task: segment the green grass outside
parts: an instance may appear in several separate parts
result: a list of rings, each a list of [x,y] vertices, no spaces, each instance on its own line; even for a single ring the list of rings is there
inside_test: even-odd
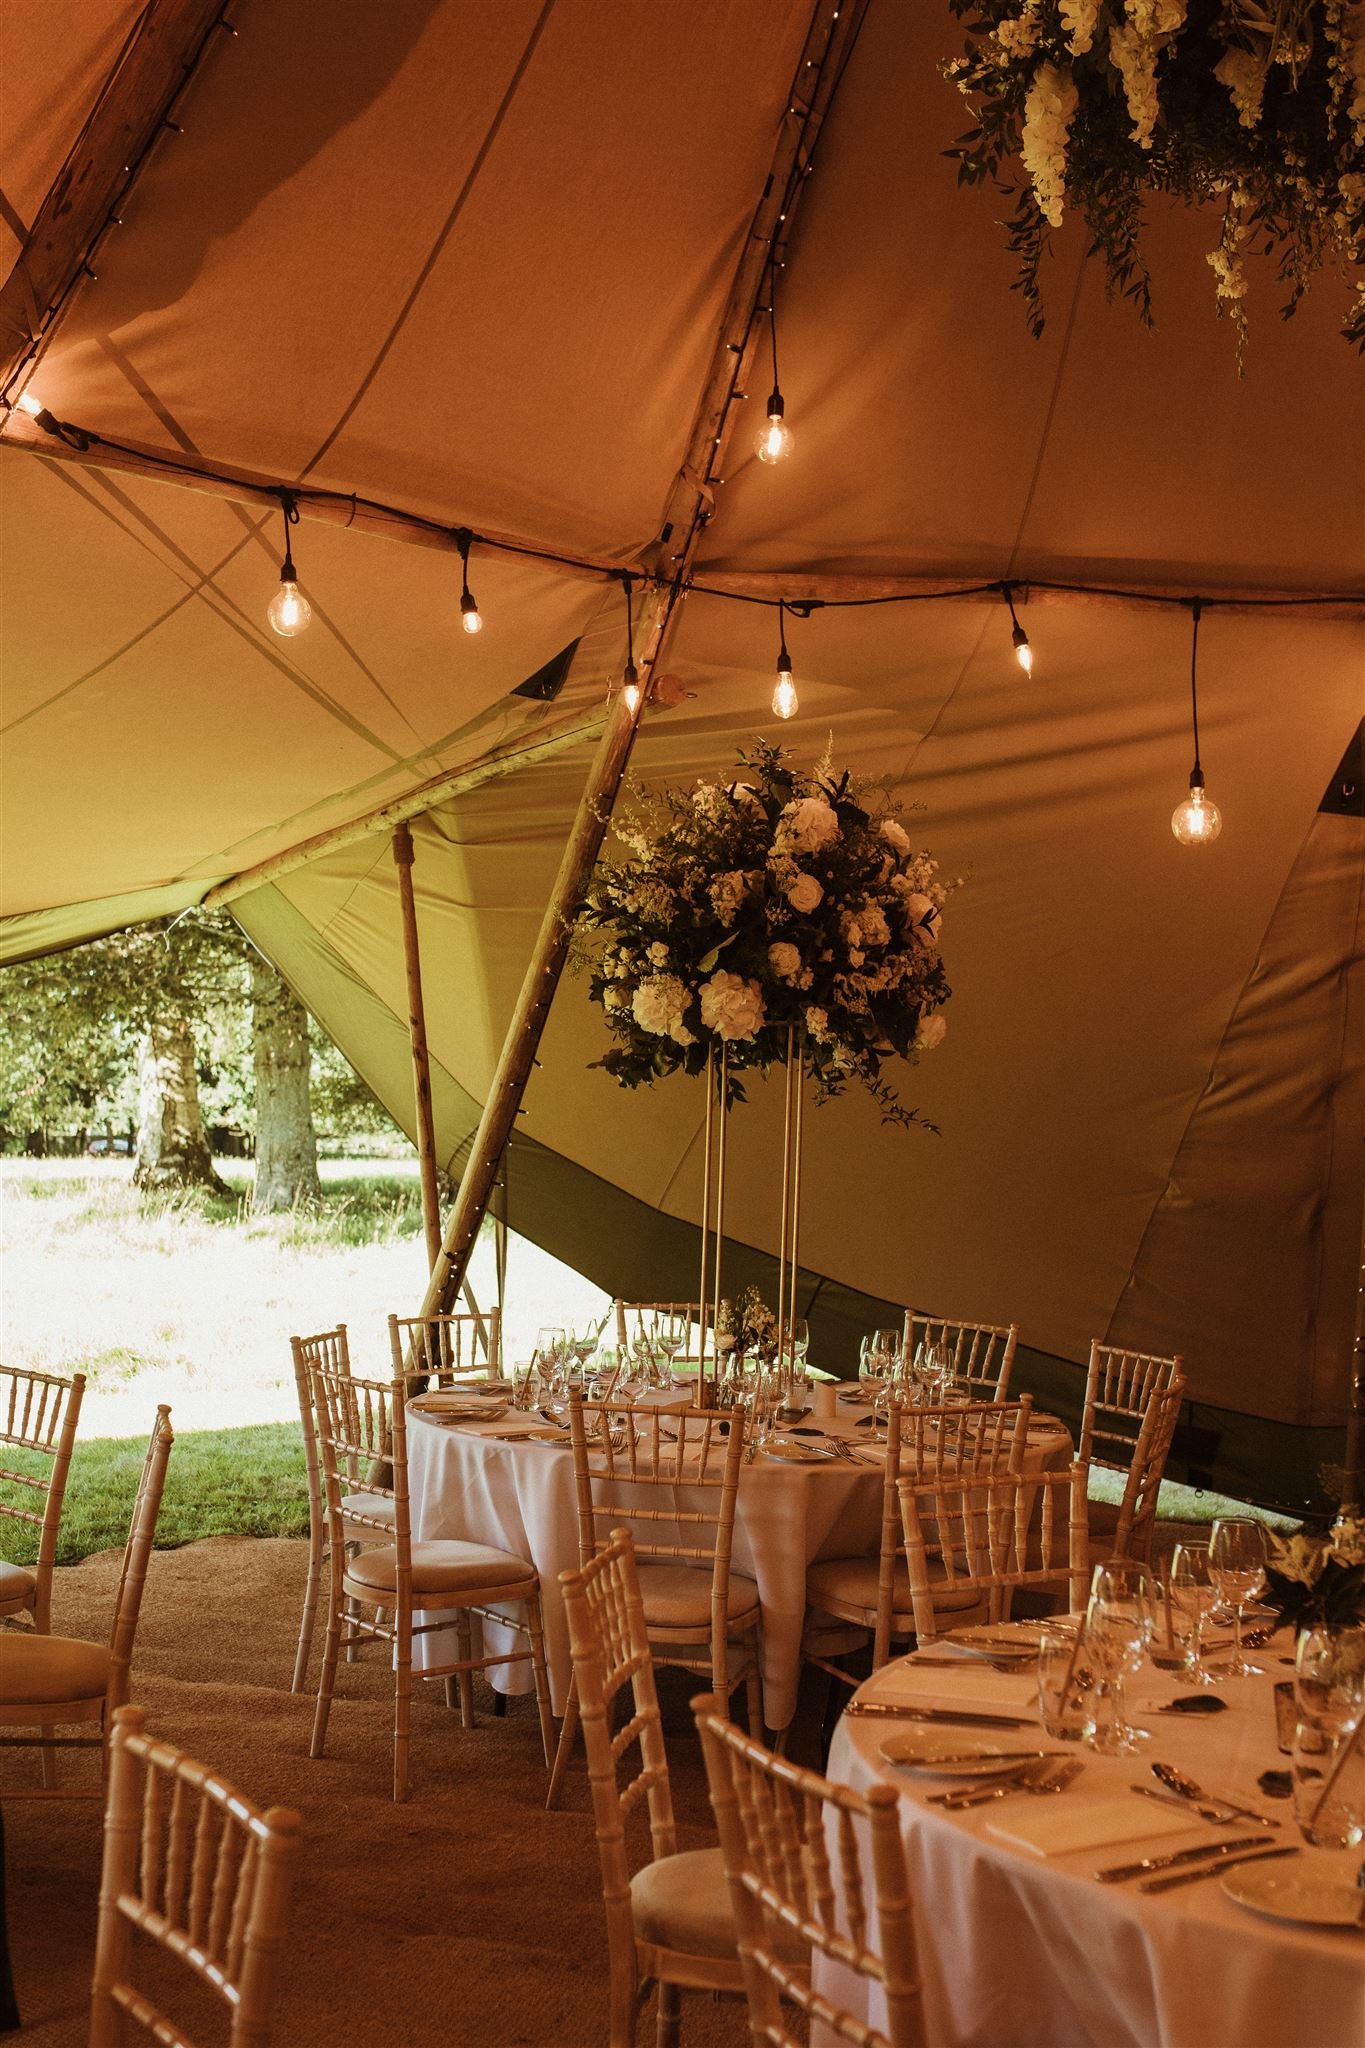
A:
[[[220,1431],[193,1431],[177,1434],[170,1460],[156,1535],[157,1548],[172,1548],[214,1535],[301,1536],[308,1532],[308,1509],[301,1433],[297,1424],[273,1423]],[[148,1440],[143,1438],[97,1439],[78,1444],[73,1455],[60,1529],[58,1564],[72,1564],[95,1552],[124,1546]],[[38,1530],[5,1517],[0,1523],[0,1554],[15,1564],[28,1565],[36,1559]],[[0,1485],[0,1503],[16,1499],[20,1489]],[[5,1454],[14,1467],[26,1456],[12,1450]]]

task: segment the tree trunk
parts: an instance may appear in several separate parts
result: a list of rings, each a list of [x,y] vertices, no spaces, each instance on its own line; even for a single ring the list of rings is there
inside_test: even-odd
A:
[[[220,1193],[229,1192],[214,1170],[200,1115],[193,1036],[188,1019],[175,1011],[164,1011],[156,1017],[142,1043],[139,1062],[139,1117],[137,1161],[133,1182],[140,1188],[204,1187]]]
[[[310,1055],[307,1012],[272,966],[256,954],[251,961],[252,1038],[256,1109],[256,1161],[253,1209],[262,1212],[276,1212],[319,1201],[320,1191],[310,1093]]]

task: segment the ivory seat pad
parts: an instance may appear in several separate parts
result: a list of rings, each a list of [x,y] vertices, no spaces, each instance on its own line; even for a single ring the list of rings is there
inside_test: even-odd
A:
[[[631,1878],[630,1889],[635,1932],[639,1939],[689,1954],[722,1958],[737,1958],[736,1932],[722,1851],[717,1847],[676,1853],[646,1865]]]
[[[447,1592],[505,1585],[522,1585],[537,1578],[534,1566],[519,1557],[490,1546],[454,1540],[433,1540],[411,1544],[414,1602],[420,1591]],[[346,1580],[378,1592],[392,1593],[396,1586],[397,1555],[395,1546],[387,1545],[363,1551],[347,1563]]]
[[[674,1628],[694,1628],[705,1634],[710,1629],[712,1574],[710,1569],[680,1564],[652,1564],[645,1562],[636,1567],[647,1625]],[[727,1618],[733,1625],[760,1611],[756,1582],[731,1574],[728,1587]]]
[[[36,1589],[36,1577],[31,1571],[0,1560],[0,1607],[17,1600],[24,1600],[32,1596]]]
[[[806,1575],[808,1605],[821,1613],[855,1608],[866,1617],[869,1626],[875,1622],[878,1601],[879,1559],[875,1555],[826,1560],[810,1566]],[[930,1561],[930,1577],[936,1611],[955,1611],[976,1606],[982,1595],[972,1586],[955,1586],[950,1592],[944,1584],[942,1563]],[[910,1627],[914,1624],[908,1568],[903,1557],[897,1557],[893,1580],[893,1615]]]
[[[395,1502],[385,1495],[367,1493],[363,1491],[342,1496],[341,1506],[343,1514],[359,1513],[392,1527],[395,1519]]]
[[[6,1634],[0,1664],[0,1705],[40,1705],[97,1699],[106,1692],[112,1654],[107,1646],[60,1636],[10,1634]]]

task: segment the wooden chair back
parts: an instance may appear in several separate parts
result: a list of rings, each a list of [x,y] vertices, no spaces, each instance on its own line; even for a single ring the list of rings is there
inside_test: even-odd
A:
[[[410,1593],[411,1549],[403,1377],[387,1381],[363,1379],[337,1366],[313,1364],[308,1367],[309,1401],[315,1416],[322,1496],[334,1575],[344,1570],[347,1542],[359,1528],[373,1530],[375,1542],[396,1545],[399,1603]],[[355,1496],[362,1493],[394,1502],[393,1521],[365,1512]],[[352,1503],[343,1510],[343,1497]]]
[[[393,1313],[387,1318],[394,1375],[408,1378],[425,1377],[430,1385],[449,1388],[473,1378],[501,1377],[501,1309],[496,1305],[481,1313],[455,1312],[401,1318]]]
[[[1159,1356],[1102,1344],[1092,1339],[1089,1355],[1082,1424],[1077,1455],[1087,1463],[1125,1472],[1130,1469],[1147,1412],[1152,1400],[1182,1376],[1182,1355]]]
[[[276,1983],[282,1961],[287,1908],[301,1823],[298,1814],[278,1806],[263,1814],[233,1786],[170,1745],[147,1736],[142,1709],[124,1705],[115,1716],[107,1798],[89,2048],[126,2048],[130,2025],[159,2042],[192,2048],[189,2038],[133,1981],[134,1935],[138,1931],[172,1955],[224,2001],[231,2015],[228,2048],[268,2048]]]
[[[1150,1397],[1136,1444],[1120,1505],[1114,1540],[1114,1555],[1150,1560],[1160,1490],[1186,1388],[1184,1377],[1177,1377]]]
[[[81,1373],[68,1377],[21,1368],[0,1367],[0,1516],[39,1531],[32,1601],[0,1604],[0,1613],[30,1611],[38,1633],[50,1633],[51,1587],[65,1492],[86,1381]]]
[[[1066,1471],[1023,1473],[1018,1471],[976,1472],[965,1483],[946,1478],[924,1482],[903,1478],[898,1484],[916,1637],[921,1645],[932,1642],[939,1633],[934,1598],[972,1592],[985,1597],[991,1623],[1007,1619],[1013,1594],[1021,1588],[1065,1588],[1072,1610],[1084,1608],[1090,1576],[1087,1491],[1088,1467],[1078,1459]],[[929,1559],[933,1559],[941,1576],[931,1582]]]
[[[889,1659],[893,1637],[895,1570],[903,1542],[898,1486],[901,1479],[941,1482],[963,1472],[1015,1470],[1019,1467],[1025,1450],[1033,1397],[1025,1395],[1017,1402],[985,1402],[956,1407],[904,1408],[893,1403],[888,1412],[880,1529],[877,1609],[871,1666],[875,1670]]]
[[[671,1317],[686,1318],[688,1323],[688,1335],[685,1350],[677,1356],[695,1358],[702,1338],[710,1323],[705,1306],[696,1302],[627,1302],[617,1298],[614,1305],[617,1350],[619,1355],[629,1355],[636,1337],[655,1337],[661,1322]]]
[[[903,1357],[911,1362],[919,1345],[924,1342],[946,1345],[953,1355],[955,1378],[979,1400],[1007,1400],[1019,1330],[1018,1323],[1002,1326],[940,1318],[918,1309],[908,1308],[904,1312]]]
[[[163,1404],[158,1407],[141,1474],[117,1589],[111,1637],[111,1661],[105,1708],[106,1717],[126,1702],[130,1667],[138,1621],[174,1437],[170,1421],[171,1408]]]
[[[307,1337],[291,1336],[290,1341],[302,1430],[311,1535],[316,1542],[325,1526],[326,1514],[320,1473],[318,1429],[309,1376],[314,1367],[348,1375],[351,1371],[346,1324],[339,1324],[333,1329]]]
[[[751,2040],[778,2048],[798,2048],[807,2031],[796,2032],[783,2005],[821,2023],[829,2036],[866,2048],[923,2048],[924,2031],[908,1874],[895,1787],[878,1781],[864,1795],[781,1758],[728,1722],[713,1696],[693,1702],[716,1821],[726,1865],[748,2000]],[[812,1988],[809,1972],[790,1960],[792,1937],[884,1990],[889,2029],[885,2034]],[[871,1900],[864,1876],[863,1831],[871,1874]]]
[[[631,1528],[635,1556],[652,1562],[669,1561],[711,1571],[710,1637],[713,1684],[719,1691],[728,1684],[729,1594],[739,1473],[745,1446],[744,1418],[740,1412],[691,1407],[676,1411],[611,1402],[588,1404],[575,1388],[569,1402],[581,1565],[586,1565],[599,1551],[606,1531],[618,1524]],[[677,1495],[685,1488],[692,1505],[681,1506]]]

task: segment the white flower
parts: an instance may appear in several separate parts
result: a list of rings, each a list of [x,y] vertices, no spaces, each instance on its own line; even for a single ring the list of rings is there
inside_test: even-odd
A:
[[[730,871],[716,876],[710,885],[709,894],[712,905],[718,918],[727,927],[734,923],[748,888],[747,878],[743,871]]]
[[[768,947],[768,960],[775,976],[780,979],[789,981],[795,978],[801,968],[801,956],[796,946],[784,941],[776,941]]]
[[[1214,69],[1214,74],[1226,87],[1237,111],[1239,124],[1248,129],[1254,128],[1260,118],[1266,79],[1266,67],[1252,52],[1230,46]]]
[[[891,933],[885,915],[877,904],[866,904],[860,914],[861,942],[865,947],[885,946],[890,943]]]
[[[1072,55],[1082,55],[1089,51],[1093,42],[1099,7],[1099,0],[1060,0],[1059,13]]]
[[[669,956],[667,947],[663,942],[655,941],[648,948],[648,957],[651,963],[660,966],[666,964]]]
[[[909,838],[904,829],[896,819],[886,818],[881,821],[878,828],[880,835],[894,850],[897,854],[903,856],[910,851],[910,843]]]
[[[930,896],[918,893],[913,893],[905,898],[904,908],[912,926],[913,936],[918,944],[928,949],[936,949],[940,914]]]
[[[787,885],[784,893],[794,909],[803,914],[809,914],[817,908],[823,899],[824,891],[818,880],[808,873],[798,871]]]
[[[1005,59],[1024,58],[1031,54],[1039,37],[1038,0],[1025,0],[1020,15],[1016,18],[1006,17],[995,26],[994,37],[998,48]]]
[[[920,1019],[913,1044],[917,1050],[931,1050],[941,1044],[946,1034],[946,1019],[938,1012]]]
[[[616,1010],[624,1009],[630,1006],[626,992],[618,987],[612,986],[605,989],[603,993],[603,1002],[605,1008]]]
[[[679,1018],[669,1026],[667,1035],[674,1042],[684,1047],[695,1042],[695,1036]]]
[[[1078,102],[1078,92],[1068,68],[1043,63],[1036,72],[1027,95],[1020,153],[1032,180],[1038,205],[1049,224],[1056,227],[1061,225],[1066,187],[1066,145]]]
[[[841,835],[837,815],[824,798],[816,796],[794,801],[786,806],[779,821],[778,836],[781,843],[801,853],[819,852]]]
[[[680,1024],[688,999],[688,990],[680,977],[669,975],[654,975],[641,982],[634,991],[631,1006],[635,1020],[642,1029],[655,1035],[672,1036],[676,1025]]]
[[[826,1040],[829,1034],[829,1021],[826,1009],[816,1005],[807,1005],[804,1011],[805,1026],[809,1034],[817,1040]]]
[[[765,1010],[759,983],[719,969],[700,989],[702,1022],[720,1038],[728,1041],[754,1038],[764,1022]]]

